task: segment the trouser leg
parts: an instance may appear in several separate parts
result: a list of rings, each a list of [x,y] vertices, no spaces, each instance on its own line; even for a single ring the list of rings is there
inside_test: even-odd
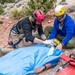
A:
[[[65,48],[73,48],[74,47],[75,49],[75,37],[72,37],[64,47]],[[59,39],[57,40],[62,41],[64,37],[59,35],[59,33],[56,37],[56,39]]]
[[[0,48],[1,51],[3,55],[4,55],[14,50],[15,49],[11,47],[13,46],[7,45],[3,46],[5,47]]]
[[[61,36],[58,34],[56,35],[58,36],[54,37],[60,41],[63,41],[61,40],[65,37],[63,36]]]
[[[70,39],[69,41],[66,45],[67,48],[75,48],[75,37],[72,37],[71,41]]]
[[[13,48],[12,45],[7,45],[1,48],[1,50],[3,54],[6,54],[12,51],[17,49],[17,48],[24,47],[24,46],[23,42],[24,44],[23,40],[17,45],[16,45],[16,49]],[[11,38],[11,40],[14,44],[19,41],[19,35],[15,34],[16,33],[11,32],[10,40]]]
[[[63,47],[67,48],[71,48],[75,47],[75,37],[72,37],[71,41],[70,39],[69,42]],[[52,30],[52,26],[47,26],[44,31],[45,35],[48,37],[50,34]],[[64,36],[60,36],[59,33],[55,38],[59,40],[61,42],[63,40]]]
[[[23,34],[16,34],[12,32],[11,33],[11,39],[14,45],[16,43],[22,38]],[[16,48],[20,48],[26,46],[24,44],[24,40],[22,39],[16,46]]]
[[[44,33],[46,37],[48,37],[52,30],[52,26],[46,26],[45,30],[44,28]]]

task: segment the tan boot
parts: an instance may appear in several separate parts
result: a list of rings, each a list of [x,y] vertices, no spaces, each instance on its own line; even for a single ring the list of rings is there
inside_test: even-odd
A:
[[[6,54],[14,50],[10,45],[7,45],[2,48],[1,49],[2,53],[5,54]]]
[[[0,57],[2,57],[4,55],[2,51],[2,48],[0,46]]]

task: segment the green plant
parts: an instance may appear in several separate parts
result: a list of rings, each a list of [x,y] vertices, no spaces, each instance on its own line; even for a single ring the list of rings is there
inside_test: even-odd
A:
[[[2,6],[0,6],[0,15],[4,13],[4,10]]]
[[[30,0],[30,2],[28,2],[28,6],[26,7],[25,5],[25,8],[22,8],[25,10],[25,14],[28,15],[30,15],[35,9],[39,9],[45,12],[45,14],[48,10],[53,8],[56,1],[57,0]]]
[[[17,18],[18,18],[19,14],[19,10],[17,8],[13,8],[10,12],[12,17]]]
[[[14,8],[10,11],[11,17],[15,17],[13,18],[17,19],[25,16],[25,13],[23,9]]]
[[[6,0],[6,2],[11,3],[15,2],[15,0]]]
[[[15,2],[15,0],[0,0],[0,3],[4,4],[5,2],[10,3]]]

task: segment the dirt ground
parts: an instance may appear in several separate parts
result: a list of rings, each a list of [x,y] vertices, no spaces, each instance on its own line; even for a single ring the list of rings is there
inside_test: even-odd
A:
[[[9,32],[11,27],[16,23],[17,23],[18,20],[15,20],[7,16],[0,16],[0,46],[3,46],[7,44]],[[53,13],[49,12],[46,14],[45,20],[43,22],[43,29],[48,25],[53,25]],[[3,23],[2,24],[2,22],[3,22]]]
[[[7,45],[7,41],[8,41],[8,35],[9,35],[10,28],[14,25],[18,20],[15,20],[11,18],[6,16],[0,16],[1,19],[1,21],[0,21],[0,47],[3,47],[4,46]],[[47,25],[53,25],[53,19],[54,19],[53,14],[52,12],[49,12],[46,14],[45,20],[43,21],[43,30]],[[47,70],[37,75],[56,75],[57,74],[56,71],[59,67],[61,65],[61,62],[58,63],[58,65],[55,67],[48,70]],[[66,55],[72,54],[71,53],[75,53],[75,49],[65,49],[63,50]],[[69,13],[70,15],[75,16],[75,13]],[[2,22],[3,22],[3,23]],[[1,23],[2,23],[2,24]]]

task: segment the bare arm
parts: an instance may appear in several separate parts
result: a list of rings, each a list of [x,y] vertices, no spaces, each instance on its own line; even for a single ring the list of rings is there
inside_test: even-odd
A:
[[[43,40],[36,38],[34,39],[34,43],[38,43],[43,44]]]
[[[49,63],[45,65],[38,68],[35,68],[34,71],[38,73],[39,73],[52,67],[53,66]]]

